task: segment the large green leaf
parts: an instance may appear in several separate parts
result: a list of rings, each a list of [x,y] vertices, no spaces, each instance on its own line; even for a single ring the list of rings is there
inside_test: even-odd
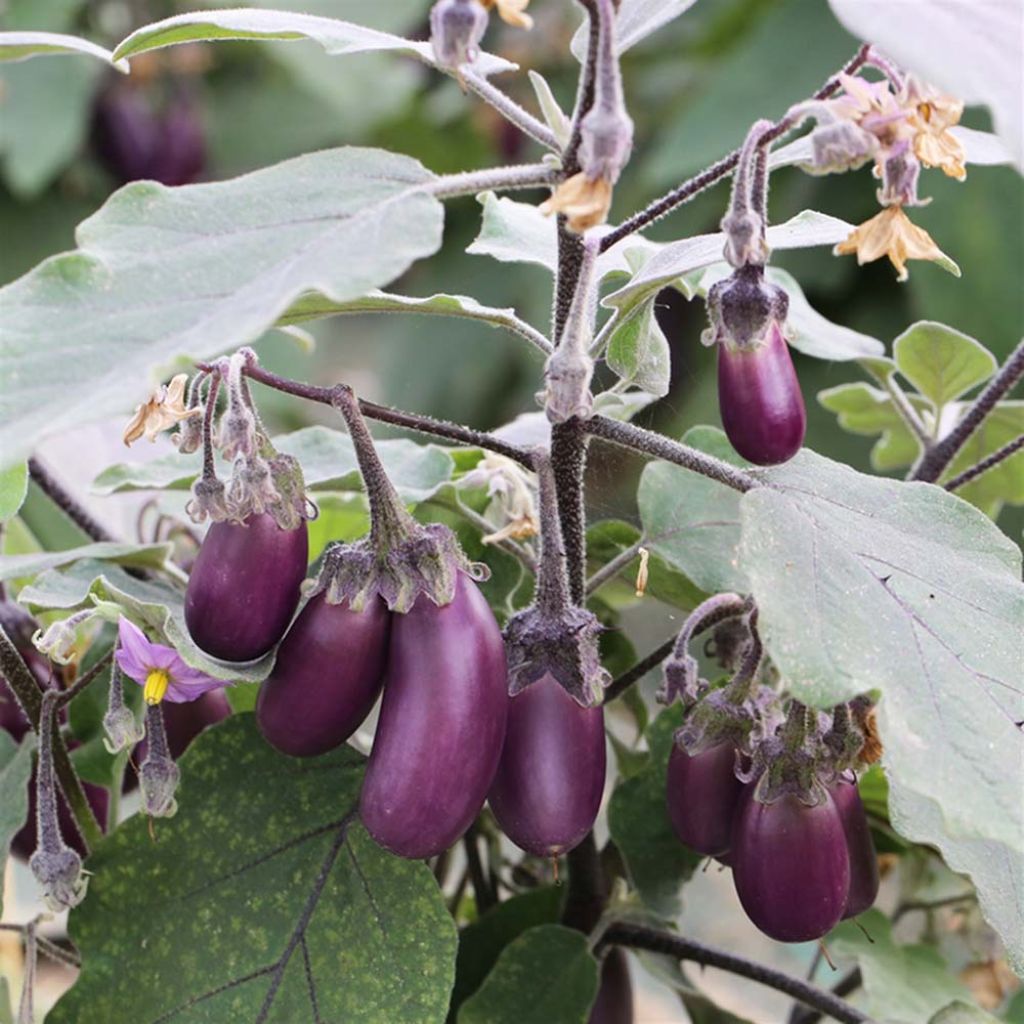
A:
[[[25,578],[81,560],[87,559],[145,568],[159,568],[164,565],[171,551],[171,545],[166,543],[138,545],[109,542],[98,542],[75,548],[53,552],[42,552],[19,555],[0,556],[0,581],[11,579]]]
[[[346,148],[310,154],[225,182],[169,189],[152,182],[137,182],[122,189],[78,229],[79,250],[53,257],[0,292],[0,437],[3,465],[15,462],[44,436],[105,415],[123,412],[143,396],[152,371],[180,356],[207,357],[256,339],[303,293],[315,290],[338,302],[356,298],[396,277],[418,258],[433,253],[440,244],[444,209],[430,191],[435,178],[413,159],[378,150]],[[375,244],[365,244],[370,230]]]
[[[623,858],[630,878],[644,903],[660,917],[673,920],[681,910],[680,889],[703,858],[683,845],[674,833],[666,807],[666,773],[674,733],[682,722],[682,706],[677,704],[662,711],[646,731],[650,757],[644,768],[634,775],[620,781],[613,792],[608,812],[610,833]]]
[[[83,54],[95,57],[107,63],[112,63],[119,71],[128,72],[128,62],[114,58],[111,52],[87,40],[67,34],[35,31],[0,32],[0,61],[21,61],[36,56],[67,54]]]
[[[0,728],[0,876],[2,876],[12,840],[25,823],[28,816],[28,787],[32,766],[32,756],[35,745],[32,733],[19,745],[8,732]],[[0,912],[3,912],[3,899],[0,891]],[[11,699],[8,693],[4,699]]]
[[[597,962],[590,951],[587,935],[560,925],[546,924],[526,930],[505,948],[492,971],[478,991],[463,1003],[458,1015],[459,1024],[586,1024],[590,1007],[597,993],[599,972]]]
[[[26,463],[15,463],[8,469],[0,471],[0,523],[7,521],[19,511],[26,497],[28,488],[28,471]]]
[[[999,403],[967,441],[959,454],[944,474],[941,480],[948,480],[977,463],[1000,448],[1024,434],[1024,401],[1008,401]],[[1018,452],[956,491],[958,495],[976,505],[991,516],[996,517],[1004,502],[1014,505],[1024,505],[1024,450]]]
[[[93,874],[88,899],[71,915],[70,930],[85,963],[78,982],[48,1018],[53,1024],[108,1024],[114,1020],[199,1022],[341,1020],[355,1024],[416,1024],[443,1019],[452,981],[457,936],[428,867],[391,856],[373,843],[355,817],[364,759],[348,746],[316,759],[296,760],[279,755],[263,740],[251,715],[239,715],[202,734],[183,757],[178,816],[158,823],[155,844],[141,815],[126,823],[98,847],[88,863]]]
[[[964,334],[940,323],[920,321],[910,327],[893,342],[893,355],[900,373],[923,395],[940,408],[989,378],[997,368],[997,360],[982,344]]]
[[[181,14],[138,29],[119,44],[115,51],[115,58],[121,59],[171,45],[200,41],[253,40],[292,41],[306,39],[318,42],[331,56],[378,51],[391,51],[414,57],[431,66],[438,67],[430,43],[407,40],[391,34],[341,20],[290,11],[262,10],[255,7]],[[473,67],[479,73],[488,75],[515,69],[516,65],[489,54],[480,54]]]

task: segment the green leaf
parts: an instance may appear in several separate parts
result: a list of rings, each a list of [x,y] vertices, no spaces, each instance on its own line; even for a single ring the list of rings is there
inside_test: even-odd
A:
[[[555,924],[545,924],[524,931],[503,950],[494,968],[478,991],[463,1003],[458,1015],[459,1024],[585,1024],[598,987],[599,966],[590,951],[587,937],[580,932]]]
[[[271,40],[280,41],[311,40],[319,43],[331,56],[378,51],[391,51],[416,58],[433,67],[447,71],[435,62],[432,46],[426,42],[415,42],[384,32],[340,20],[295,12],[240,8],[182,14],[143,27],[135,31],[118,45],[113,56],[120,59],[168,46],[191,42],[235,40]],[[485,76],[516,69],[517,65],[482,52],[474,63],[474,70]]]
[[[134,577],[115,563],[86,558],[77,561],[64,568],[47,570],[20,591],[18,602],[37,609],[57,609],[69,611],[96,605],[110,620],[116,620],[122,609],[136,622],[149,626],[166,638],[188,664],[216,678],[239,682],[258,682],[267,676],[273,664],[273,653],[257,661],[243,664],[220,662],[207,656],[192,642],[184,621],[184,591],[161,581]]]
[[[16,463],[9,468],[0,472],[0,523],[5,522],[14,516],[20,509],[26,497],[28,488],[28,472],[27,463]]]
[[[952,1000],[969,997],[967,990],[953,975],[949,966],[934,947],[923,945],[901,945],[894,942],[889,921],[880,911],[872,910],[858,917],[857,922],[844,922],[831,932],[827,940],[828,947],[833,956],[854,958],[861,969],[867,1004],[864,1008],[872,1019],[884,1020],[889,1024],[920,1024]]]
[[[616,53],[621,54],[660,29],[690,8],[697,0],[621,0],[616,20]],[[585,22],[572,40],[572,53],[582,61],[586,51],[587,27]]]
[[[855,434],[872,437],[879,436],[871,451],[871,466],[882,473],[913,464],[920,452],[920,445],[897,411],[889,394],[864,382],[841,384],[818,393],[818,401],[823,407],[836,414],[841,428]],[[913,395],[908,397],[912,405],[921,413],[929,407],[924,399]]]
[[[296,457],[302,466],[305,482],[311,489],[326,491],[361,490],[362,482],[351,440],[348,433],[321,426],[314,426],[276,437],[272,441],[281,453]],[[389,477],[404,501],[411,504],[431,498],[454,474],[454,462],[449,450],[441,446],[399,439],[377,442],[376,447]],[[121,463],[104,470],[93,483],[93,492],[103,495],[135,490],[172,489],[186,490],[201,470],[201,454],[183,455],[174,452],[146,463]]]
[[[373,843],[355,817],[364,759],[349,746],[315,759],[287,759],[265,744],[251,715],[240,714],[203,733],[182,757],[178,815],[157,824],[158,842],[153,843],[141,814],[124,824],[92,853],[90,896],[72,915],[68,928],[85,961],[78,983],[50,1014],[51,1024],[106,1024],[112,1020],[157,1021],[179,1016],[188,1022],[342,1020],[356,1024],[418,1024],[443,1018],[452,984],[456,933],[428,867],[389,855]]]
[[[672,828],[666,807],[666,772],[674,733],[682,722],[682,708],[678,704],[661,712],[647,730],[650,759],[643,769],[631,777],[619,781],[611,797],[608,814],[610,833],[624,860],[630,879],[647,907],[664,919],[675,919],[681,908],[680,889],[703,859],[682,844]]]
[[[418,258],[433,253],[440,244],[444,208],[430,192],[434,177],[414,160],[378,150],[347,148],[312,153],[230,181],[168,189],[153,182],[136,182],[121,189],[78,229],[79,250],[50,258],[26,276],[0,290],[0,378],[10,383],[0,393],[0,450],[4,465],[13,463],[46,436],[110,414],[121,413],[142,395],[149,373],[183,354],[200,359],[257,339],[302,294],[314,289],[338,302],[356,298],[396,277]],[[366,246],[367,231],[372,228],[375,245]]]
[[[957,1000],[941,1010],[930,1019],[929,1024],[998,1024],[999,1019],[973,1005]]]
[[[984,912],[1019,963],[1024,962],[1024,908],[1015,897],[1024,850],[1024,808],[1020,802],[1023,734],[1015,723],[1024,719],[1020,667],[1024,653],[1024,601],[1020,550],[975,508],[935,486],[867,477],[804,449],[792,462],[765,472],[766,485],[745,494],[740,502],[742,529],[740,560],[759,607],[759,624],[772,660],[796,697],[823,708],[873,688],[883,693],[878,709],[893,826],[904,838],[937,846],[950,868],[972,875]]]
[[[970,437],[941,479],[949,480],[1023,434],[1024,430],[1024,401],[1007,401],[998,404]],[[1014,505],[1024,505],[1024,451],[1020,451],[956,491],[959,496],[977,506],[993,518],[997,516],[1004,502]]]
[[[533,927],[557,922],[564,895],[563,889],[547,886],[513,897],[496,906],[460,931],[455,982],[449,1009],[449,1019],[453,1019],[464,1001],[476,992],[494,966],[504,948],[525,931]]]
[[[0,876],[3,873],[12,840],[28,819],[28,788],[32,767],[32,756],[35,746],[34,734],[28,734],[20,746],[6,730],[0,729]],[[0,892],[0,911],[3,910],[2,892]]]
[[[593,396],[593,412],[614,419],[622,421],[629,421],[641,411],[658,400],[659,396],[650,392],[634,390],[620,391],[610,389]]]
[[[653,461],[646,466],[641,477],[637,498],[643,529],[651,550],[679,570],[699,588],[708,593],[745,588],[745,578],[736,558],[739,539],[739,494],[705,478],[660,461]],[[740,467],[749,465],[734,452],[722,431],[712,427],[694,427],[683,437],[685,443]]]
[[[558,104],[546,79],[535,70],[529,69],[528,76],[546,123],[552,131],[560,145],[564,147],[569,140],[571,133],[571,121]]]
[[[671,374],[671,354],[668,342],[654,314],[654,297],[637,308],[617,326],[610,338],[605,353],[607,363],[625,385],[634,385],[653,396],[661,397],[668,393]]]
[[[46,571],[87,559],[143,568],[160,568],[166,563],[173,546],[167,543],[137,545],[111,542],[98,542],[75,548],[54,552],[44,552],[0,557],[0,581],[36,576]]]
[[[120,71],[127,73],[129,69],[126,61],[115,59],[111,52],[87,40],[66,34],[34,31],[17,31],[15,32],[0,32],[0,61],[22,61],[32,57],[61,54],[86,54],[112,64]]]
[[[928,321],[919,321],[909,328],[894,341],[893,350],[896,365],[904,377],[922,394],[928,398],[939,408],[991,377],[998,365],[994,356],[980,343],[964,334],[942,324]]]

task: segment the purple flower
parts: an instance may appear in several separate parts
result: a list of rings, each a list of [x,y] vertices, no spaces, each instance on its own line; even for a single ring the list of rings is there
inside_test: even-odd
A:
[[[228,681],[216,679],[188,666],[173,648],[151,642],[139,628],[122,616],[119,622],[119,648],[115,656],[117,663],[125,674],[144,687],[144,698],[147,704],[156,705],[165,699],[173,703],[190,702],[209,691],[231,685]]]

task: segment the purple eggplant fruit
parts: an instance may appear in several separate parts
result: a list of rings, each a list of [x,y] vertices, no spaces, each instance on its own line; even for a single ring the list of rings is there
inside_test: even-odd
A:
[[[675,833],[684,844],[701,854],[720,858],[729,852],[736,809],[745,786],[735,775],[736,750],[731,743],[720,743],[696,755],[690,755],[675,742],[668,761],[666,795],[667,810]]]
[[[272,673],[261,686],[256,707],[256,720],[265,738],[279,751],[294,756],[313,756],[332,750],[346,741],[365,719],[380,692],[385,671],[391,614],[382,599],[374,596],[359,613],[344,604],[329,604],[321,593],[308,602],[281,643]]]
[[[806,430],[806,412],[800,387],[785,338],[778,324],[772,323],[762,343],[750,346],[740,346],[724,342],[718,345],[718,377],[720,412],[725,431],[732,445],[741,456],[757,465],[774,465],[791,459],[801,447]]]
[[[587,1024],[633,1024],[633,994],[627,957],[624,951],[619,947],[613,947],[604,958],[601,969],[600,983],[596,999],[590,1011]]]
[[[185,620],[194,642],[209,655],[230,662],[247,662],[266,654],[284,635],[300,598],[300,584],[305,576],[308,551],[306,522],[291,530],[282,530],[269,514],[251,515],[244,524],[221,522],[211,525],[193,567],[185,597]]]
[[[592,827],[600,806],[605,781],[606,757],[603,710],[600,706],[585,708],[578,704],[552,676],[546,674],[509,699],[508,720],[504,747],[488,800],[501,828],[514,843],[527,852],[542,857],[556,857],[575,847]]]
[[[441,608],[422,595],[407,613],[393,616],[389,646],[387,677],[378,727],[362,790],[360,808],[363,823],[379,845],[407,858],[426,858],[444,851],[460,837],[481,809],[495,774],[505,736],[508,703],[506,659],[501,631],[480,589],[460,572],[453,601]]]
[[[785,942],[814,941],[828,932],[843,917],[850,883],[850,862],[842,819],[830,795],[816,806],[807,806],[796,797],[788,794],[766,805],[755,798],[753,787],[740,804],[733,837],[732,858],[733,877],[740,902],[751,921],[770,938]]]
[[[846,838],[850,864],[850,883],[843,915],[844,919],[858,916],[872,907],[877,897],[880,881],[877,855],[864,808],[855,782],[841,780],[829,790],[841,818]]]

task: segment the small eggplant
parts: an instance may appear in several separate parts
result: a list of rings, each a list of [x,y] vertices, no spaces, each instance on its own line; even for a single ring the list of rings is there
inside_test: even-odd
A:
[[[620,947],[613,947],[604,958],[601,969],[599,987],[596,999],[590,1011],[587,1024],[633,1024],[633,993],[627,956]]]
[[[269,514],[253,515],[242,524],[221,522],[211,525],[193,567],[185,597],[185,620],[194,642],[209,655],[230,662],[247,662],[265,655],[284,635],[300,598],[300,585],[305,575],[308,550],[306,522],[291,530],[282,530]]]
[[[557,857],[575,847],[593,826],[604,789],[606,758],[603,709],[599,706],[586,709],[577,703],[552,676],[546,674],[509,699],[508,723],[504,748],[489,796],[489,803],[504,833],[524,851],[543,857]]]
[[[877,855],[864,808],[855,782],[841,780],[829,790],[841,818],[846,838],[850,862],[850,884],[843,919],[856,917],[872,907],[877,897],[880,881]]]
[[[735,775],[736,749],[729,743],[721,743],[692,757],[675,742],[668,761],[666,795],[667,810],[675,833],[684,844],[703,855],[721,858],[729,852],[736,809],[745,786]]]
[[[272,674],[262,683],[256,707],[256,720],[265,738],[279,751],[294,756],[314,756],[338,747],[351,736],[367,716],[380,691],[385,670],[391,615],[383,601],[375,595],[359,613],[344,604],[329,604],[322,593],[308,601],[281,644]]]
[[[501,631],[481,591],[469,577],[460,573],[453,601],[442,607],[421,595],[407,613],[393,616],[389,646],[388,671],[378,727],[362,790],[359,813],[365,826],[379,844],[402,857],[420,859],[436,855],[451,846],[473,821],[483,805],[497,768],[505,736],[508,702],[506,661]]]

